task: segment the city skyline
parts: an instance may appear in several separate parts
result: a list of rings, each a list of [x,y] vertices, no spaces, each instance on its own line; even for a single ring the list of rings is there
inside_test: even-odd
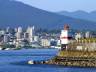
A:
[[[82,10],[88,12],[90,12],[96,10],[96,6],[95,8],[96,4],[96,0],[91,0],[93,1],[89,0],[71,0],[73,1],[67,0],[38,0],[40,1],[36,0],[16,0],[32,6],[35,7],[45,10],[53,12],[64,11],[68,11],[72,12],[73,11]]]

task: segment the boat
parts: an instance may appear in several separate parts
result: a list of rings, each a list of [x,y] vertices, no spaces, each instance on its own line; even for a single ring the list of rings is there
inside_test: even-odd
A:
[[[29,64],[34,64],[34,61],[33,60],[29,60],[28,63]]]

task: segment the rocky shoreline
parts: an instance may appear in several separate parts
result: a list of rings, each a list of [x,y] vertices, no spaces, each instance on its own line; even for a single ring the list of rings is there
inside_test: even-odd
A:
[[[78,52],[76,51],[74,52],[74,51],[71,51],[72,52],[68,51],[67,53],[66,51],[63,51],[64,55],[61,55],[60,54],[51,60],[49,60],[49,61],[45,62],[45,64],[55,64],[55,65],[71,66],[74,67],[75,66],[75,67],[96,67],[96,52]],[[92,56],[92,55],[94,55]],[[64,52],[65,52],[65,53]],[[73,53],[73,54],[72,53]],[[70,55],[71,54],[71,55]]]
[[[50,61],[44,63],[48,64],[52,64],[59,65],[67,66],[71,66],[84,67],[96,67],[96,59],[94,60],[92,59],[91,61],[90,59],[86,60],[81,59],[80,61],[80,57],[78,60],[73,59],[75,60],[71,59],[65,58],[67,59],[62,60],[64,59],[56,59],[48,60]]]

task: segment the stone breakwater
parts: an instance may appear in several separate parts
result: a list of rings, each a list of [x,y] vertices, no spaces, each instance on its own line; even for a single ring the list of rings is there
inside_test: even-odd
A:
[[[79,58],[75,57],[74,58],[72,57],[73,58],[69,57],[57,57],[54,59],[50,60],[45,64],[53,64],[60,65],[69,66],[73,66],[86,67],[96,67],[96,59],[92,58],[83,58],[77,57]]]
[[[96,67],[96,52],[89,52],[75,51],[63,51],[59,53],[57,57],[53,58],[54,59],[47,61],[49,62],[44,62],[47,64],[53,64],[67,66],[71,66],[84,67]],[[64,55],[63,56],[63,54],[64,54]]]

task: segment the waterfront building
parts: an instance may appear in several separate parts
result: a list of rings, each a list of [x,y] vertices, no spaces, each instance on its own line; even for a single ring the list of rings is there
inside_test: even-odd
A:
[[[39,41],[39,36],[34,36],[34,41],[37,42]]]
[[[45,47],[49,47],[50,45],[50,40],[45,38],[42,38],[41,41],[41,46]]]
[[[5,31],[4,30],[0,30],[0,35],[4,35],[5,33]]]
[[[61,44],[60,40],[57,40],[57,46],[60,46]]]
[[[57,41],[55,39],[51,39],[50,41],[50,45],[55,47],[56,45],[57,47]]]
[[[9,36],[6,34],[4,34],[4,37],[3,42],[6,43],[9,41]]]

